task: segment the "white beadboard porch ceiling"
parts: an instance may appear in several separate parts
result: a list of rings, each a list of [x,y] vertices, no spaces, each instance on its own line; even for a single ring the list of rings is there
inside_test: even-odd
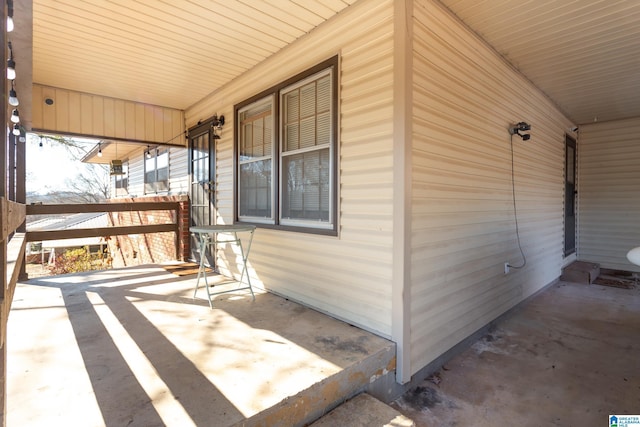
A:
[[[181,109],[185,109],[338,13],[355,0],[33,0],[33,81],[40,84]],[[640,0],[439,0],[548,95],[577,124],[640,116]]]
[[[441,0],[441,2],[549,96],[576,124],[581,124],[640,116],[640,0]]]
[[[63,0],[33,0],[33,82],[45,85],[179,109],[185,109],[284,47],[341,11],[356,0]]]

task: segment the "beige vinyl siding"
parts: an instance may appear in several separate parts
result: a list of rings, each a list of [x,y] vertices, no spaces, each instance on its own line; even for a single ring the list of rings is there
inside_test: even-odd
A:
[[[546,97],[438,3],[426,0],[414,1],[412,185],[411,286],[411,357],[413,374],[463,339],[559,276],[563,257],[563,206],[564,132],[571,124]],[[522,246],[527,259],[527,267],[504,275],[504,262],[519,266],[522,261],[517,245],[511,186],[510,124],[525,121],[531,124],[531,140],[524,141],[515,135],[513,139],[517,206]]]
[[[32,126],[35,131],[108,139],[179,145],[185,145],[184,130],[184,113],[180,110],[139,103],[34,84],[33,92]],[[47,98],[53,99],[53,104],[48,106],[45,102]]]
[[[187,148],[177,147],[169,147],[169,190],[168,194],[188,194],[189,189],[188,172],[188,152]],[[143,149],[131,153],[129,159],[123,159],[123,161],[128,163],[129,170],[128,177],[128,196],[133,197],[140,197],[144,196],[144,166],[146,145]],[[115,194],[115,181],[111,176],[112,194]]]
[[[144,190],[144,152],[129,159],[129,195],[132,197],[141,197],[145,195]]]
[[[640,118],[598,123],[580,126],[578,152],[579,189],[578,194],[578,259],[599,263],[601,267],[631,271],[640,271],[640,266],[629,263],[625,256],[629,250],[640,245],[640,228],[637,223],[640,216],[640,155],[638,148],[640,141]]]
[[[216,201],[219,223],[233,223],[233,149],[234,105],[271,87],[339,53],[339,131],[337,148],[339,152],[339,233],[337,237],[259,228],[256,232],[249,259],[250,271],[254,283],[385,336],[391,336],[391,279],[393,208],[392,106],[393,98],[393,2],[389,0],[374,0],[357,3],[201,102],[186,111],[187,126],[192,126],[199,120],[218,114],[225,114],[226,121],[221,139],[216,142]],[[224,265],[229,254],[221,259]]]
[[[173,147],[169,147],[169,194],[188,194],[190,186],[188,171],[188,148]]]

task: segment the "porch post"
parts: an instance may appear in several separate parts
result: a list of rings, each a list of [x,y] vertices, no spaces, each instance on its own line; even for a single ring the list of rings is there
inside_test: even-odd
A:
[[[15,200],[17,203],[26,204],[26,133],[24,143],[18,139],[15,145],[15,175],[16,179]],[[18,280],[27,280],[28,278],[26,271],[26,255],[24,260],[20,265],[20,270]],[[26,217],[25,221],[17,228],[17,232],[22,233],[26,233]]]
[[[1,300],[0,305],[0,335],[2,338],[0,352],[0,426],[4,427],[6,424],[6,403],[7,399],[6,392],[6,378],[7,374],[6,363],[7,352],[6,349],[6,342],[7,320],[8,316],[5,312],[10,306],[5,299],[8,297],[7,292],[7,261],[8,253],[7,248],[8,236],[1,232],[0,255],[0,272],[2,276],[0,295]],[[0,15],[0,43],[2,46],[0,60],[2,64],[2,73],[1,77],[4,82],[2,103],[0,101],[0,110],[1,122],[3,125],[3,140],[0,146],[0,170],[3,171],[0,181],[0,199],[6,199],[8,192],[7,173],[8,147],[11,142],[7,130],[9,126],[7,115],[8,83],[5,77],[7,60],[6,53],[6,43],[7,39],[6,32],[7,6],[3,1],[2,13]],[[0,214],[3,230],[7,223],[6,212]],[[3,211],[6,203],[2,203]]]

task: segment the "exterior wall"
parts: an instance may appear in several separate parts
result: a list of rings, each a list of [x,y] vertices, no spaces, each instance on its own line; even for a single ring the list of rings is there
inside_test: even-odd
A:
[[[637,224],[640,213],[640,153],[638,149],[640,130],[640,118],[592,124],[580,126],[580,135],[578,149],[578,220],[578,259],[598,263],[601,267],[639,272],[640,267],[628,262],[625,255],[629,250],[640,245],[640,229]]]
[[[260,228],[256,231],[249,261],[253,283],[326,312],[384,336],[391,336],[391,300],[393,204],[394,195],[392,190],[393,172],[392,124],[393,106],[393,2],[389,0],[371,0],[357,3],[219,91],[186,111],[187,128],[215,114],[226,116],[226,122],[221,139],[216,142],[216,200],[218,223],[234,223],[233,164],[234,105],[243,101],[335,55],[340,54],[339,147],[339,236],[333,237]],[[221,268],[224,272],[226,257],[220,257]]]
[[[188,149],[179,147],[169,147],[169,192],[159,194],[165,194],[176,195],[189,193],[188,158]],[[145,155],[143,149],[141,151],[127,159],[122,159],[128,162],[129,171],[128,182],[128,195],[132,197],[138,197],[145,196],[144,189],[144,165]],[[111,194],[115,194],[115,181],[111,178]]]
[[[415,373],[459,342],[524,299],[559,277],[563,258],[564,132],[571,124],[545,96],[436,1],[415,0],[413,19],[413,101],[411,277],[411,371]],[[517,245],[511,182],[511,161],[509,125],[524,120],[532,125],[529,142],[513,136],[515,187],[521,242],[527,261],[525,268],[504,274],[504,262],[519,266],[522,261]]]
[[[156,143],[180,144],[185,145],[184,130],[184,113],[179,110],[111,98],[34,84],[33,91],[32,127],[34,131],[39,131],[99,138]],[[44,102],[48,97],[54,101],[50,106]]]
[[[140,151],[139,155],[128,159],[129,173],[128,192],[131,197],[140,197],[145,195],[144,190],[144,153]],[[171,164],[170,166],[170,173],[171,171]]]
[[[171,147],[169,150],[169,190],[170,194],[188,194],[189,192],[188,157],[188,149],[184,148]]]
[[[189,256],[190,236],[188,230],[189,225],[188,172],[188,149],[179,147],[169,147],[169,191],[155,195],[144,195],[144,163],[145,155],[143,150],[128,159],[129,168],[128,197],[116,197],[111,199],[119,202],[126,201],[166,201],[180,201],[182,205],[178,218],[181,225],[180,235],[178,241],[179,246],[176,251],[176,241],[174,233],[157,233],[135,236],[114,236],[109,242],[109,249],[113,259],[113,266],[117,267],[178,260],[187,260]],[[120,212],[110,214],[110,226],[166,223],[174,219],[170,211],[151,212]],[[115,181],[111,179],[111,194],[115,194]]]

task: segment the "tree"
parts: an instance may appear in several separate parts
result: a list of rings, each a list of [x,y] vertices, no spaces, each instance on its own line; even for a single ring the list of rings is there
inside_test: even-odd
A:
[[[68,156],[77,166],[78,173],[71,178],[64,179],[64,184],[53,188],[46,185],[47,193],[55,198],[59,195],[63,199],[57,203],[93,203],[103,201],[110,197],[110,178],[108,165],[81,162],[87,153],[102,141],[86,141],[60,136],[42,135],[38,136],[30,135],[40,139],[35,141],[42,147],[48,146],[52,147],[56,146],[64,149]],[[27,173],[27,182],[31,174]]]
[[[65,180],[66,184],[70,190],[77,194],[84,202],[91,203],[101,202],[110,197],[110,180],[109,169],[107,165],[97,164],[84,164],[84,172],[77,174],[75,178]]]

